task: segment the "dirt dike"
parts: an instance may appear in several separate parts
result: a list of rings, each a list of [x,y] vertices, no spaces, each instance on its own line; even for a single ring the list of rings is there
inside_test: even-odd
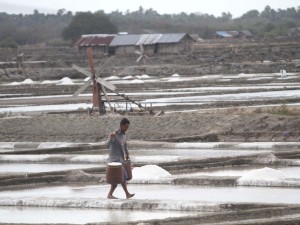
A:
[[[234,41],[223,42],[221,41],[207,41],[203,43],[196,43],[192,52],[182,54],[152,55],[145,65],[136,65],[136,56],[134,53],[126,55],[116,55],[111,65],[102,73],[103,77],[114,75],[124,76],[128,75],[128,67],[132,75],[143,74],[147,74],[152,76],[171,75],[175,73],[186,75],[220,74],[255,73],[267,73],[278,72],[283,69],[289,72],[294,72],[299,71],[300,48],[297,40],[273,43],[266,43],[262,41],[245,41],[238,43]],[[67,76],[71,78],[82,78],[82,75],[72,69],[73,63],[83,67],[88,67],[88,62],[86,52],[73,47],[49,47],[25,46],[21,49],[24,54],[22,66],[17,62],[13,60],[17,54],[17,50],[11,49],[0,49],[0,79],[3,81],[16,81],[28,78],[37,80],[48,79],[57,79]],[[95,50],[93,53],[95,65],[101,64],[109,57]]]
[[[231,142],[236,141],[298,141],[300,133],[300,120],[299,116],[287,116],[262,113],[241,115],[232,113],[228,114],[208,114],[198,113],[172,113],[157,117],[149,115],[137,116],[126,115],[127,118],[132,122],[128,133],[129,139],[152,141],[187,141],[191,142],[196,141],[212,142],[221,141],[227,141]],[[53,141],[74,142],[99,142],[105,140],[109,132],[118,128],[120,121],[125,115],[108,114],[103,116],[97,115],[89,116],[85,114],[42,114],[38,115],[10,117],[8,116],[0,118],[0,134],[2,142],[12,142],[16,141],[37,142]]]

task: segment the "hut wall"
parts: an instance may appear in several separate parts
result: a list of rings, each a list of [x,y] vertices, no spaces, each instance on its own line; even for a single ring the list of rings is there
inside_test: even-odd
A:
[[[179,42],[177,43],[163,43],[159,44],[158,49],[158,53],[167,53],[176,54],[184,52],[188,52],[193,51],[193,39],[187,36]]]
[[[131,54],[135,54],[135,46],[117,46],[115,52],[116,55]]]
[[[93,52],[102,53],[104,54],[108,52],[108,46],[79,46],[78,48],[80,53],[86,53],[86,49],[88,48],[92,48]]]
[[[147,45],[143,46],[144,48],[144,53],[148,55],[153,55],[154,53],[154,51],[155,45]],[[140,51],[140,47],[139,46],[136,50]]]

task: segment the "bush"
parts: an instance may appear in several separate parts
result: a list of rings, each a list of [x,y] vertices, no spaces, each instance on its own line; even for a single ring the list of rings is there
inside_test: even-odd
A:
[[[3,48],[17,48],[18,46],[18,45],[14,40],[10,39],[7,39],[1,42],[0,43],[0,47]]]
[[[70,45],[72,45],[71,41],[68,41],[60,39],[54,39],[49,41],[48,40],[47,45],[54,47],[72,46]]]
[[[284,115],[288,115],[289,113],[288,107],[284,104],[279,107],[273,108],[270,110],[270,113],[275,114]]]

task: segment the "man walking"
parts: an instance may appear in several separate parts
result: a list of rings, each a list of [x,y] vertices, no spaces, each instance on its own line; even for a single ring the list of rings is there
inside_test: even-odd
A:
[[[123,118],[120,122],[120,127],[115,132],[111,132],[108,137],[107,144],[108,142],[109,152],[108,162],[118,162],[122,163],[124,180],[121,184],[124,191],[126,195],[127,200],[128,199],[134,196],[136,194],[130,194],[128,190],[127,191],[127,186],[126,182],[128,178],[125,168],[124,169],[125,160],[129,160],[129,153],[127,148],[126,137],[126,132],[129,128],[130,122],[127,118]],[[117,184],[111,184],[111,187],[109,192],[107,196],[107,198],[111,199],[115,199],[117,198],[113,196],[113,192],[114,192],[117,186]]]

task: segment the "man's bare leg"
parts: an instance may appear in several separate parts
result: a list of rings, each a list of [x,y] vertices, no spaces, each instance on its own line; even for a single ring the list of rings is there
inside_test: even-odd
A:
[[[122,182],[121,184],[124,191],[126,195],[127,200],[128,199],[134,196],[136,194],[131,194],[128,192],[126,182]]]
[[[112,199],[117,199],[117,198],[113,196],[113,192],[114,192],[117,186],[117,184],[111,184],[111,187],[109,192],[107,196],[107,198]]]

